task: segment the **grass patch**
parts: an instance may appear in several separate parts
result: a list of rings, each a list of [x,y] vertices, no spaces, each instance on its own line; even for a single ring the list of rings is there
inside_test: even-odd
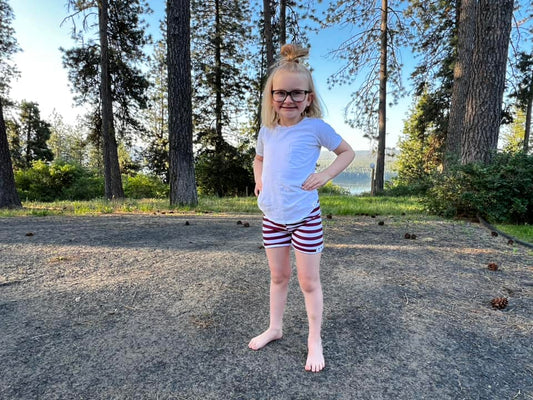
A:
[[[512,236],[516,238],[529,243],[533,243],[533,225],[518,225],[500,224],[496,224],[495,227],[499,230]]]
[[[24,202],[22,209],[0,209],[0,217],[27,216],[80,215],[91,215],[117,213],[143,213],[166,212],[190,212],[203,213],[207,212],[222,213],[245,213],[260,214],[255,197],[227,197],[221,198],[213,196],[200,196],[198,207],[171,207],[168,199],[128,199],[111,201],[103,199],[97,199],[89,201]],[[321,194],[321,204],[324,214],[343,215],[359,215],[363,214],[376,215],[405,215],[424,214],[424,209],[418,197],[371,197],[336,194]]]
[[[382,197],[339,195],[329,195],[325,194],[320,197],[322,210],[324,214],[342,215],[401,215],[417,215],[424,214],[425,210],[419,197]]]

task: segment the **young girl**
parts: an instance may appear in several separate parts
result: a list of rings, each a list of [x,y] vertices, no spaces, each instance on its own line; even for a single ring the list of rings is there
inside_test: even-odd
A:
[[[270,292],[270,324],[267,330],[250,341],[249,348],[258,350],[270,342],[282,338],[282,323],[291,272],[289,246],[294,248],[299,283],[304,296],[309,325],[308,342],[308,355],[305,367],[306,371],[319,372],[325,367],[321,338],[323,300],[319,272],[320,259],[323,246],[322,222],[317,189],[321,187],[347,167],[354,158],[353,149],[330,126],[321,120],[322,112],[310,71],[298,61],[308,55],[308,50],[291,44],[282,46],[280,60],[271,73],[264,87],[262,110],[263,126],[259,132],[254,163],[255,192],[259,207],[263,212],[263,239],[271,275]],[[322,145],[337,155],[334,162],[322,172],[314,173]]]

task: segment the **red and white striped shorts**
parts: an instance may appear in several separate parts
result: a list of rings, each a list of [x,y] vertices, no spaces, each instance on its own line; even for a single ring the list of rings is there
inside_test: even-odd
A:
[[[263,217],[263,226],[262,230],[264,247],[269,248],[292,246],[294,249],[304,253],[311,254],[320,253],[324,248],[322,222],[320,206],[317,206],[310,214],[310,215],[300,222],[288,224],[280,224]]]

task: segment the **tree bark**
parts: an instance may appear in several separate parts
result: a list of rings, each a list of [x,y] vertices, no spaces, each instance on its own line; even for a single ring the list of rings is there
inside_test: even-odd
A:
[[[223,108],[222,89],[222,69],[221,48],[222,44],[221,25],[221,19],[220,0],[215,0],[215,55],[215,128],[216,132],[215,143],[215,151],[218,153],[221,149],[221,145],[224,143],[222,131],[223,126],[222,119]]]
[[[279,21],[280,27],[280,46],[282,46],[287,43],[286,42],[286,4],[287,0],[280,0],[280,17]]]
[[[5,121],[3,115],[3,108],[1,98],[0,100],[0,179],[0,208],[20,208],[22,205],[16,190],[12,164],[7,137]]]
[[[109,55],[108,36],[107,32],[109,20],[108,11],[108,0],[101,0],[99,3],[99,34],[101,50],[100,59],[101,74],[100,83],[100,94],[102,109],[102,130],[104,161],[105,195],[107,199],[115,199],[124,198],[124,194],[122,184],[118,159],[117,143],[115,137],[113,118],[112,97],[109,64]]]
[[[168,48],[167,52],[168,78],[169,138],[169,153],[170,205],[197,205],[198,201],[196,188],[193,151],[192,98],[190,47],[190,0],[167,0],[167,34]]]
[[[446,153],[444,159],[444,166],[445,170],[449,169],[452,164],[457,162],[460,158],[461,152],[461,135],[463,128],[466,106],[471,73],[471,66],[474,43],[474,39],[476,18],[476,4],[477,0],[457,0],[457,40],[456,59],[454,67],[454,75],[447,135],[446,142]]]
[[[505,76],[513,10],[513,0],[479,0],[478,5],[476,19],[475,42],[472,59],[472,72],[466,105],[464,125],[461,137],[461,160],[463,164],[480,161],[486,163],[490,162],[497,147],[501,117],[502,104],[505,81]]]
[[[384,187],[385,156],[386,126],[386,108],[387,86],[387,38],[388,4],[388,0],[382,0],[381,11],[381,28],[380,63],[379,86],[378,124],[378,147],[376,165],[376,171],[374,183],[374,193],[378,194],[383,191]]]
[[[267,71],[274,63],[274,48],[273,43],[272,20],[272,13],[271,4],[270,0],[263,0],[263,4],[264,30],[264,35],[266,52]]]
[[[533,75],[531,79],[528,102],[526,109],[526,119],[525,124],[524,137],[523,150],[524,154],[528,154],[529,149],[529,145],[531,125],[532,116],[533,100]]]

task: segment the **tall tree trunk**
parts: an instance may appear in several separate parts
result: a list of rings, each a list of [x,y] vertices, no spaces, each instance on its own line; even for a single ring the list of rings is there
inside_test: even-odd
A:
[[[286,4],[287,0],[280,0],[280,17],[279,21],[280,27],[280,46],[282,46],[287,43],[286,42]]]
[[[222,116],[223,109],[222,88],[222,69],[221,48],[222,44],[221,27],[221,22],[220,18],[221,14],[220,5],[220,0],[215,0],[215,55],[215,128],[216,132],[215,143],[215,151],[218,153],[221,149],[223,142],[222,127],[223,129]]]
[[[22,207],[16,188],[15,183],[11,158],[7,137],[5,121],[3,115],[3,108],[1,98],[0,100],[0,208],[18,208]]]
[[[32,113],[32,108],[31,106],[27,108],[28,116],[27,114],[26,133],[26,138],[25,161],[25,166],[26,168],[30,168],[32,163],[32,148],[31,144],[32,140],[31,136],[33,121],[34,119]]]
[[[379,87],[378,124],[378,147],[376,165],[376,173],[374,183],[374,193],[377,194],[383,191],[384,187],[385,154],[386,128],[386,107],[387,85],[387,38],[388,4],[388,0],[382,0],[381,11],[381,27],[380,64]]]
[[[105,195],[107,199],[115,199],[124,198],[124,194],[122,184],[118,159],[117,143],[115,137],[113,118],[112,97],[109,65],[108,26],[109,21],[108,10],[108,0],[101,0],[99,3],[99,34],[101,50],[100,61],[101,72],[100,85],[100,93],[102,108],[102,130],[104,163]]]
[[[192,98],[190,42],[190,0],[167,0],[167,35],[168,47],[167,51],[168,79],[169,150],[170,205],[197,205],[198,201],[196,188],[193,151]]]
[[[525,124],[524,137],[523,150],[524,154],[527,154],[529,150],[529,145],[531,125],[532,116],[533,100],[533,77],[532,75],[530,85],[529,96],[526,111],[526,119]]]
[[[459,161],[461,153],[461,135],[463,128],[466,106],[471,73],[471,66],[474,43],[476,17],[476,6],[477,0],[457,0],[457,20],[456,24],[457,38],[456,58],[454,68],[454,75],[449,118],[448,128],[446,140],[446,152],[444,160],[444,169],[449,169],[452,164]]]
[[[266,50],[266,54],[267,70],[273,65],[274,61],[273,31],[272,30],[272,15],[271,0],[263,0],[263,7],[264,29],[264,37]]]
[[[506,68],[513,10],[513,0],[479,0],[476,18],[475,42],[472,60],[472,74],[467,98],[465,120],[462,134],[461,159],[462,164],[479,161],[486,163],[490,162],[493,154],[496,151],[499,133]]]

